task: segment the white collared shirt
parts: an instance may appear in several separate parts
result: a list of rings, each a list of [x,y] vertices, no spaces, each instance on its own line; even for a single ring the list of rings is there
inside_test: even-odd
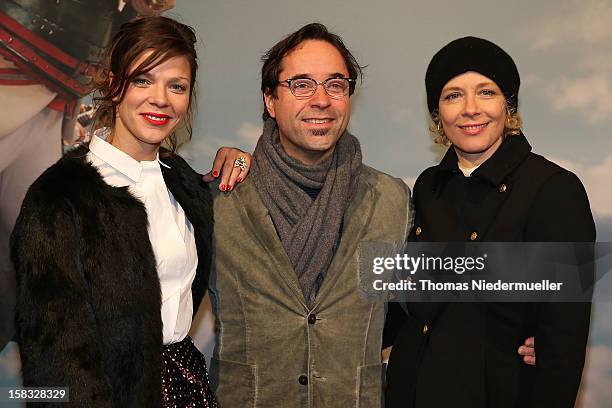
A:
[[[465,167],[461,166],[458,162],[458,167],[465,177],[471,177],[472,173],[481,165],[477,165],[472,167]]]
[[[192,319],[193,305],[191,285],[195,277],[198,259],[193,229],[182,208],[167,188],[163,178],[160,166],[170,167],[159,160],[159,155],[155,161],[138,161],[105,141],[109,131],[105,129],[95,133],[90,142],[87,158],[98,170],[106,183],[115,187],[128,187],[130,192],[144,203],[149,221],[148,233],[156,260],[157,270],[161,285],[162,299],[161,313],[163,325],[163,344],[179,342],[188,334]]]

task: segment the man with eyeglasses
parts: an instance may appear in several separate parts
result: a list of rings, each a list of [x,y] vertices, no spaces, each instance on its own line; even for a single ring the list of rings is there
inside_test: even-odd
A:
[[[309,24],[277,43],[264,55],[261,87],[265,104],[263,133],[255,150],[251,176],[230,195],[219,193],[215,198],[215,248],[210,293],[216,320],[217,339],[211,365],[211,380],[223,407],[376,407],[381,405],[381,346],[385,312],[384,302],[368,302],[360,295],[358,277],[358,255],[362,241],[377,241],[401,246],[410,227],[409,190],[403,182],[362,164],[360,144],[347,130],[350,116],[350,100],[362,70],[341,39],[320,24]]]

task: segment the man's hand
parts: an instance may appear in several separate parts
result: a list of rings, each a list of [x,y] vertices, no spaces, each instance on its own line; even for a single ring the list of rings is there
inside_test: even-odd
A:
[[[234,188],[235,184],[243,181],[249,172],[252,161],[252,155],[235,148],[227,147],[221,147],[216,154],[211,171],[203,176],[203,180],[206,182],[214,181],[217,177],[221,177],[219,188],[222,191],[230,191]],[[244,168],[239,167],[242,157],[244,160]]]
[[[176,0],[128,0],[131,4],[132,8],[141,16],[149,16],[158,15],[165,11],[169,10],[175,7]]]
[[[523,356],[523,360],[526,364],[535,366],[536,364],[535,342],[534,337],[526,338],[524,345],[520,346],[518,350],[519,355]]]

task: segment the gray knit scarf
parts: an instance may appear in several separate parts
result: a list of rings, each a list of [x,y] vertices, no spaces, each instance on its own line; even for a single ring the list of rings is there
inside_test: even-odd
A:
[[[251,176],[265,205],[269,211],[277,232],[296,273],[306,301],[309,306],[313,305],[321,280],[317,276],[325,274],[332,260],[335,246],[339,240],[343,216],[356,189],[362,158],[359,140],[347,131],[341,136],[331,157],[320,165],[306,165],[288,156],[280,144],[279,133],[275,120],[269,118],[265,121],[263,132],[255,149]],[[321,190],[314,201],[302,187]]]

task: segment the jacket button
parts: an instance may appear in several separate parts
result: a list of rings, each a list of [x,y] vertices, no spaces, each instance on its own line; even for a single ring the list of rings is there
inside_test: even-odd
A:
[[[298,379],[298,381],[301,385],[305,385],[304,386],[308,384],[308,377],[305,375],[300,375]]]
[[[478,233],[475,231],[473,231],[470,235],[470,239],[471,241],[475,241],[478,237]]]
[[[499,185],[498,190],[500,193],[504,193],[507,189],[507,188],[506,184],[503,183]]]
[[[428,325],[424,325],[422,331],[424,335],[427,335],[429,331],[429,329]]]
[[[420,236],[422,232],[422,228],[420,226],[416,228],[415,232],[416,236]]]
[[[313,313],[308,315],[308,323],[312,325],[315,324],[316,320],[316,315]]]

